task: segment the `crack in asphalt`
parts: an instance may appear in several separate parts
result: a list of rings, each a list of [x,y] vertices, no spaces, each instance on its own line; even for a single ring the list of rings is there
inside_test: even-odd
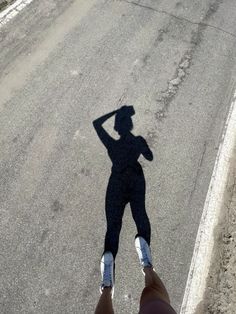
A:
[[[167,82],[168,85],[166,89],[167,90],[161,91],[161,97],[157,99],[158,104],[159,103],[164,105],[163,106],[160,110],[156,111],[155,116],[158,121],[162,121],[166,116],[169,106],[172,101],[177,93],[179,87],[184,80],[188,73],[187,72],[191,64],[192,55],[193,55],[195,48],[197,44],[185,52],[184,56],[181,59],[177,67],[174,75],[172,79]]]
[[[124,0],[120,0],[123,2],[141,7],[147,9],[151,10],[158,13],[167,15],[176,19],[187,22],[191,24],[196,25],[212,28],[222,32],[236,38],[236,34],[232,33],[221,28],[204,22],[195,22],[188,19],[187,18],[178,16],[168,12],[164,10],[159,10],[155,8],[139,3],[132,1]]]
[[[204,31],[207,27],[208,23],[198,23],[197,30],[192,32],[192,35],[190,41],[190,47],[184,54],[177,67],[174,75],[172,79],[167,82],[168,86],[165,90],[161,92],[161,96],[157,100],[162,106],[161,110],[156,111],[155,116],[158,121],[162,121],[166,116],[167,111],[170,104],[174,98],[178,91],[180,86],[185,79],[188,73],[187,72],[191,65],[191,61],[196,50],[196,49],[200,44],[202,40]],[[205,14],[203,20],[207,21],[212,15],[216,13],[219,8],[220,4],[223,0],[217,0],[212,4],[210,5]],[[122,0],[125,1],[127,0]]]

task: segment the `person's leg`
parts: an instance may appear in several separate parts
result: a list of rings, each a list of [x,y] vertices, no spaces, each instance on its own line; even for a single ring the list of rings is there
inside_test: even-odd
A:
[[[96,308],[95,313],[96,314],[114,314],[113,306],[112,305],[112,298],[111,287],[107,287],[103,289],[102,293]]]
[[[169,296],[167,291],[163,283],[152,267],[144,267],[143,272],[144,270],[145,276],[145,287],[141,295],[140,302],[140,306],[141,306],[147,303],[156,299],[160,299],[168,303],[169,305],[170,301]]]
[[[114,290],[115,272],[114,274],[115,267],[114,258],[111,252],[105,252],[102,257],[100,268],[101,266],[101,271],[102,281],[100,287],[101,296],[96,307],[95,314],[112,314],[114,313],[112,303],[112,301]]]
[[[145,304],[151,301],[153,301],[157,299],[160,299],[168,303],[170,303],[170,301],[168,293],[164,285],[159,277],[153,268],[152,264],[152,260],[150,248],[148,244],[143,237],[136,237],[135,242],[136,251],[137,251],[139,258],[140,263],[143,269],[143,272],[145,276],[145,287],[143,290],[140,300],[140,307]]]

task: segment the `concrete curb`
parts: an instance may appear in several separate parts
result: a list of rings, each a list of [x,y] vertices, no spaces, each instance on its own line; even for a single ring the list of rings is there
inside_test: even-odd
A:
[[[205,203],[198,231],[193,255],[189,272],[182,305],[181,307],[180,314],[188,314],[201,313],[201,304],[203,301],[207,281],[214,244],[214,229],[217,225],[221,207],[223,202],[223,197],[227,181],[230,165],[230,159],[232,155],[236,138],[236,90],[235,92],[223,132],[221,143],[217,155]]]
[[[10,20],[14,17],[25,7],[33,1],[34,0],[18,0],[13,3],[12,2],[12,0],[8,0],[4,1],[0,0],[1,1],[0,4],[2,3],[3,5],[5,2],[5,6],[6,8],[2,11],[0,11],[0,27],[4,25]],[[11,2],[13,4],[9,5]]]

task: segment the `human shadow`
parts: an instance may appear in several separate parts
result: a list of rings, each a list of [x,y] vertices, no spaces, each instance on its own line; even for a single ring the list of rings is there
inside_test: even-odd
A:
[[[149,161],[153,161],[153,155],[144,138],[140,136],[136,136],[132,134],[133,124],[131,116],[135,114],[133,106],[124,106],[119,109],[104,115],[92,122],[99,138],[106,148],[109,156],[112,162],[112,169],[108,184],[106,193],[105,208],[107,224],[107,229],[105,237],[104,251],[111,251],[115,259],[118,250],[119,242],[119,238],[125,206],[130,203],[132,215],[136,225],[138,234],[135,236],[142,236],[150,246],[151,229],[150,224],[145,207],[145,179],[141,164],[137,161],[141,154]],[[115,115],[115,123],[114,128],[121,137],[117,140],[112,138],[102,126],[105,121]]]

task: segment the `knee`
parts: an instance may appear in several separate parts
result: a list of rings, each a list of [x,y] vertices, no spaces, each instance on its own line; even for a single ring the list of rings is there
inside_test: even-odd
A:
[[[159,293],[158,289],[154,288],[156,287],[150,286],[148,286],[144,288],[142,292],[142,295],[140,296],[145,296],[150,295],[155,296],[156,296],[156,298]]]
[[[157,290],[153,288],[152,289],[149,285],[149,287],[145,287],[142,292],[140,300],[140,305],[142,305],[151,301],[159,298],[159,294]]]

